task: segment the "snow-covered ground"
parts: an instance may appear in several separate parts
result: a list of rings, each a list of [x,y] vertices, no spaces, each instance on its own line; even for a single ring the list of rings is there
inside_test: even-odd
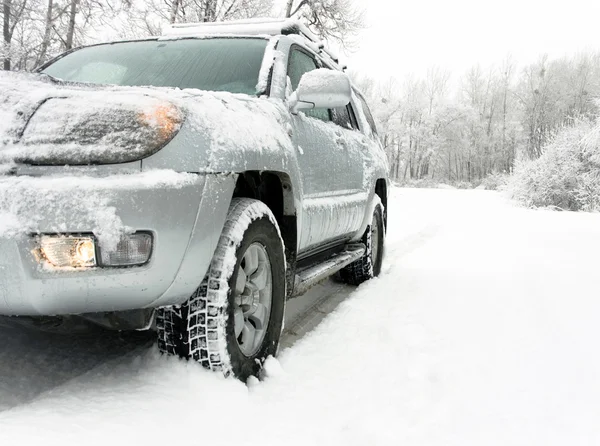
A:
[[[289,308],[327,307],[324,295],[342,303],[319,326],[283,352],[277,360],[268,361],[266,380],[245,385],[176,359],[160,357],[148,338],[92,333],[74,336],[40,334],[24,328],[0,328],[0,445],[163,445],[167,444],[272,445],[600,445],[600,356],[596,350],[600,332],[600,277],[597,260],[600,249],[600,215],[527,210],[514,207],[492,191],[394,189],[391,197],[387,256],[382,276],[356,289],[329,282],[312,291],[307,302],[293,301]],[[297,319],[287,325],[300,329],[307,324]]]

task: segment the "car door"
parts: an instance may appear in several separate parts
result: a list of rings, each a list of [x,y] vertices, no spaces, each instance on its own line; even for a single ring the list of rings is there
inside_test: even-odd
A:
[[[340,158],[340,162],[344,162],[344,175],[340,179],[344,184],[344,196],[354,204],[346,209],[349,214],[348,219],[356,223],[358,227],[362,221],[368,197],[369,186],[372,182],[366,175],[368,170],[367,161],[369,152],[365,136],[360,130],[353,102],[346,106],[332,109],[332,119],[336,127],[337,144],[344,150],[344,156]]]
[[[326,109],[313,109],[292,114],[292,139],[296,149],[303,193],[302,211],[299,224],[300,234],[298,246],[300,253],[309,252],[317,248],[340,242],[352,235],[360,225],[367,197],[362,193],[363,169],[358,150],[359,145],[355,140],[358,136],[354,130],[337,124],[333,121],[337,116],[334,111]],[[296,89],[303,74],[319,67],[314,56],[299,46],[291,46],[288,61],[288,76],[292,91]],[[359,217],[361,206],[363,212]]]

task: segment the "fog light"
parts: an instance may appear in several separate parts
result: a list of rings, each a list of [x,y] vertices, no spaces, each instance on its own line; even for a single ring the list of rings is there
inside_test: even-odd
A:
[[[97,265],[96,260],[96,253],[94,239],[90,236],[57,236],[44,235],[39,238],[41,256],[50,264],[55,267],[93,267]]]
[[[152,235],[147,233],[136,233],[123,236],[117,245],[115,250],[106,250],[100,249],[101,262],[102,266],[133,266],[145,264],[149,260],[152,250]]]

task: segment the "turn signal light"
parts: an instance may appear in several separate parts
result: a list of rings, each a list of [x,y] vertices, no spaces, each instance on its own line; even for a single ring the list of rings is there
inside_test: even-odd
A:
[[[116,249],[109,251],[100,249],[101,257],[101,262],[102,266],[133,266],[145,264],[149,260],[152,250],[152,236],[148,233],[137,233],[123,236],[118,243]]]

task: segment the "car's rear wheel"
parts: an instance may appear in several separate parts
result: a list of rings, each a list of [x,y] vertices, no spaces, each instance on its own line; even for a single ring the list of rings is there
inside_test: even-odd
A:
[[[339,271],[339,278],[344,282],[353,285],[358,285],[380,274],[383,259],[385,242],[385,229],[383,213],[383,206],[379,198],[375,196],[377,202],[374,209],[372,218],[363,235],[362,240],[366,247],[364,255],[359,259]]]
[[[226,375],[232,374],[243,381],[258,375],[267,356],[276,354],[282,329],[285,303],[285,264],[284,247],[275,218],[266,205],[259,201],[248,199],[233,199],[228,217],[208,272],[199,287],[188,300],[180,306],[162,308],[158,311],[157,324],[159,349],[164,352],[196,360],[208,369],[221,371]]]

